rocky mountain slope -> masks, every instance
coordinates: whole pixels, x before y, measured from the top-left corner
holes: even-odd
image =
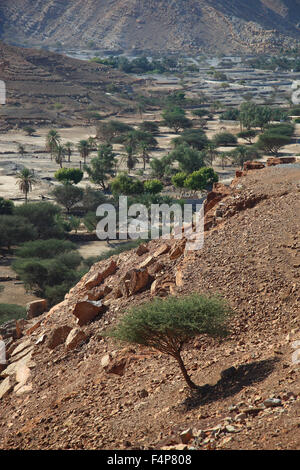
[[[2,38],[13,43],[22,44],[27,40],[29,44],[48,45],[60,41],[64,47],[82,47],[92,40],[98,48],[114,51],[122,51],[145,50],[161,52],[167,51],[188,52],[224,52],[228,53],[273,51],[281,47],[290,47],[295,40],[299,40],[300,0],[224,0],[89,0],[85,1],[33,0],[2,0],[0,7],[0,21]]]
[[[100,64],[90,63],[74,59],[61,55],[41,50],[27,49],[11,46],[0,42],[0,79],[6,82],[7,94],[7,103],[0,112],[7,123],[35,124],[46,123],[66,124],[81,121],[88,118],[87,113],[89,109],[105,114],[117,113],[123,107],[132,106],[129,95],[133,92],[133,87],[136,82],[124,74]],[[117,90],[128,94],[128,99],[123,99],[106,93],[110,85],[115,85]]]
[[[19,339],[8,346],[9,365],[0,375],[0,448],[5,449],[139,449],[160,448],[235,449],[299,449],[300,386],[299,375],[300,353],[299,297],[300,233],[299,219],[300,207],[299,166],[280,166],[240,173],[230,188],[217,183],[206,204],[206,233],[204,249],[193,252],[184,251],[185,240],[154,240],[146,245],[98,263],[70,292],[62,303],[40,317],[18,323],[16,335]],[[218,292],[228,300],[235,312],[230,339],[223,342],[201,337],[190,342],[183,352],[185,363],[195,382],[202,386],[203,395],[190,394],[173,359],[153,350],[115,344],[101,336],[102,330],[113,324],[131,305],[147,301],[157,295],[184,295],[192,291],[211,293]],[[189,427],[189,432],[181,435]]]

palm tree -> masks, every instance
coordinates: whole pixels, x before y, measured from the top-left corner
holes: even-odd
[[[218,153],[216,144],[213,142],[209,142],[206,146],[204,150],[205,152],[205,158],[209,163],[212,167],[214,159],[218,156]]]
[[[68,141],[69,142],[66,142],[64,146],[65,148],[66,153],[68,156],[68,162],[69,164],[71,160],[72,150],[74,145],[73,143]]]
[[[77,147],[80,154],[80,157],[84,160],[84,164],[86,164],[86,160],[89,155],[90,151],[91,151],[90,144],[88,140],[82,140],[79,142]]]
[[[60,165],[61,169],[63,165],[62,164],[64,160],[65,154],[66,151],[64,146],[60,145],[57,145],[54,152],[55,154],[55,159],[56,163]]]
[[[32,186],[37,183],[37,182],[34,175],[34,170],[31,170],[27,168],[25,168],[15,175],[18,181],[15,183],[18,184],[20,191],[24,192],[25,198],[25,203],[27,203],[28,199],[28,193],[32,190]]]
[[[146,167],[146,163],[149,163],[150,156],[149,153],[150,145],[146,142],[142,141],[139,145],[139,149],[141,153],[142,161],[143,159],[143,168],[145,172]]]
[[[25,147],[24,145],[19,143],[17,148],[18,152],[21,154],[22,158],[25,152]]]
[[[51,156],[51,160],[52,160],[55,153],[56,149],[60,143],[61,138],[59,134],[56,130],[53,129],[49,131],[46,137],[46,149],[50,152]]]
[[[138,160],[135,155],[135,148],[130,145],[125,145],[124,148],[126,152],[126,164],[128,169],[128,173],[130,173],[135,167],[138,162]]]

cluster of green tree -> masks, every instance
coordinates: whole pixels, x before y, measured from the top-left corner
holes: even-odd
[[[18,245],[26,241],[34,240],[39,238],[44,239],[53,238],[63,238],[66,230],[65,223],[61,216],[61,212],[59,207],[47,202],[35,203],[37,204],[29,203],[15,207],[10,200],[8,204],[12,210],[10,213],[0,211],[0,247],[10,249],[15,245]]]
[[[272,121],[282,121],[287,122],[291,113],[289,110],[282,108],[275,108],[268,106],[264,106],[258,105],[250,101],[248,101],[243,103],[240,107],[240,109],[236,108],[230,108],[223,112],[220,116],[220,120],[227,120],[240,121],[241,125],[247,129],[254,127],[258,127],[262,129]]]
[[[248,59],[246,62],[246,64],[253,68],[264,70],[269,70],[278,71],[280,70],[285,71],[289,71],[293,70],[295,72],[300,72],[300,62],[299,55],[295,57],[288,57],[287,55],[283,56],[264,56],[266,55]]]
[[[195,171],[190,174],[183,172],[176,173],[172,178],[172,182],[175,187],[180,188],[184,188],[189,189],[195,191],[202,191],[207,189],[212,186],[213,183],[218,182],[218,176],[216,172],[211,168],[207,167],[204,167],[199,170]]]
[[[90,60],[93,62],[103,64],[130,74],[147,74],[145,73],[159,74],[179,72],[198,72],[198,67],[194,64],[188,62],[175,57],[165,57],[149,59],[144,56],[131,59],[124,56],[112,56],[114,57],[105,58],[95,57]]]
[[[265,132],[260,135],[258,139],[257,145],[258,149],[262,150],[275,156],[277,156],[281,148],[291,143],[292,136],[294,132],[294,125],[282,123],[283,124],[276,124],[270,125],[266,128]]]
[[[76,249],[76,245],[67,240],[55,239],[41,240],[29,241],[16,250],[16,258],[13,264],[13,268],[24,283],[26,289],[32,291],[38,295],[46,298],[51,306],[61,301],[66,293],[82,276],[86,272],[80,270],[82,259]]]

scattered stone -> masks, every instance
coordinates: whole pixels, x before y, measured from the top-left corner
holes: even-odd
[[[247,414],[244,412],[237,414],[234,419],[234,421],[238,422],[245,421],[247,417]]]
[[[138,256],[141,256],[145,254],[149,251],[146,245],[144,244],[142,244],[137,248],[136,253]]]
[[[230,425],[227,425],[225,428],[225,430],[229,433],[233,433],[237,432],[237,430],[234,426]]]
[[[153,256],[156,258],[165,254],[169,252],[170,250],[170,245],[166,244],[163,244],[155,251]]]
[[[149,396],[149,392],[148,394],[147,390],[143,389],[141,390],[140,390],[137,392],[139,397],[141,398],[145,398]]]
[[[4,398],[11,392],[13,388],[12,386],[10,377],[6,377],[1,383],[0,381],[0,401],[3,397]]]
[[[282,405],[282,403],[280,399],[276,398],[269,398],[264,401],[264,405],[268,408],[277,407]]]
[[[77,323],[80,327],[88,323],[92,320],[98,315],[104,311],[105,307],[101,301],[102,300],[96,301],[90,301],[86,300],[88,301],[79,301],[75,306],[72,313],[77,319]]]
[[[81,344],[87,340],[87,336],[82,329],[78,328],[73,328],[75,329],[71,330],[66,340],[65,345],[67,350],[72,350],[76,348]]]
[[[180,432],[180,437],[183,444],[188,444],[191,439],[193,439],[193,433],[191,428],[190,428],[188,429],[187,429],[181,433]]]
[[[47,341],[47,347],[52,350],[54,349],[61,344],[64,343],[69,334],[72,329],[70,326],[66,325],[55,328],[52,332],[51,332]]]
[[[95,274],[86,282],[84,286],[86,290],[89,290],[99,285],[108,277],[114,274],[116,274],[115,273],[117,269],[117,265],[115,261],[111,260],[106,268],[102,271]]]
[[[138,269],[144,269],[148,267],[154,263],[155,262],[155,258],[154,256],[150,256],[148,257],[139,265]]]

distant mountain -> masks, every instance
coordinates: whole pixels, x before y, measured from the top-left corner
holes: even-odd
[[[37,50],[6,45],[0,41],[0,79],[6,81],[7,93],[7,105],[0,108],[0,124],[3,119],[10,125],[39,124],[59,123],[61,125],[67,125],[79,122],[93,120],[93,111],[106,115],[114,114],[124,108],[132,107],[133,103],[130,98],[134,85],[141,83],[118,71],[100,64],[86,62],[43,50]],[[127,94],[129,98],[114,96],[107,92],[112,83],[123,95]],[[56,108],[59,102],[60,108]]]
[[[114,51],[127,51],[149,50],[158,52],[169,51],[198,51],[231,53],[242,52],[271,52],[283,47],[288,47],[300,40],[300,0],[84,0],[1,0],[0,9],[0,36],[7,42],[18,44],[41,45],[54,45],[60,41],[64,47],[81,47],[95,44],[98,48]]]

